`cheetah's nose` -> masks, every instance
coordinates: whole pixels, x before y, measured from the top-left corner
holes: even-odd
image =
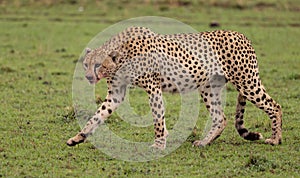
[[[86,76],[86,79],[90,81],[93,81],[93,76]]]

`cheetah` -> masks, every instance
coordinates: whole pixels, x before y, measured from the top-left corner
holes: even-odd
[[[154,122],[154,127],[155,137],[153,147],[165,150],[168,133],[164,116],[165,112],[163,103],[162,92],[183,93],[198,90],[204,102],[212,120],[212,124],[210,129],[206,136],[201,140],[194,141],[193,145],[198,146],[203,146],[211,144],[213,140],[220,136],[226,125],[226,119],[221,105],[221,92],[227,82],[231,82],[238,92],[235,120],[235,127],[240,136],[247,140],[259,140],[263,139],[262,134],[258,132],[251,132],[245,128],[243,117],[247,100],[254,104],[260,109],[267,113],[271,120],[272,134],[270,138],[265,140],[265,143],[273,145],[280,144],[282,139],[282,115],[281,106],[267,94],[259,76],[259,73],[256,55],[251,43],[243,34],[233,31],[215,30],[217,31],[183,34],[178,34],[166,35],[158,34],[145,27],[129,27],[113,37],[98,48],[94,50],[87,48],[83,62],[83,66],[86,72],[85,76],[90,84],[96,84],[101,78],[106,78],[108,89],[106,98],[94,115],[86,124],[84,128],[75,136],[67,141],[67,145],[72,146],[85,141],[88,136],[114,112],[124,99],[126,90],[128,84],[143,88],[147,92]]]

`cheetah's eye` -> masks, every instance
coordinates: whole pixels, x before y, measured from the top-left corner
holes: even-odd
[[[88,64],[86,63],[82,64],[85,66],[83,67],[87,69],[88,68]]]
[[[95,68],[99,68],[100,66],[100,64],[95,64]]]

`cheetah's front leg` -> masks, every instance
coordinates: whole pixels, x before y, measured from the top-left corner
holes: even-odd
[[[126,91],[126,87],[125,85],[113,88],[112,88],[109,79],[107,82],[109,86],[108,93],[106,99],[98,109],[94,116],[90,119],[81,131],[75,136],[71,138],[67,141],[67,145],[70,146],[74,146],[80,143],[84,142],[87,137],[92,134],[99,125],[104,123],[104,120],[110,116],[117,108],[121,103],[124,99]]]
[[[149,95],[149,101],[152,112],[154,124],[155,140],[153,145],[151,146],[162,150],[165,149],[166,145],[166,139],[168,135],[168,131],[167,131],[165,122],[164,113],[164,108],[161,90],[160,89],[159,87],[155,87],[154,92],[150,94]]]
[[[149,103],[151,108],[154,124],[155,139],[154,144],[151,146],[162,150],[165,149],[166,145],[166,139],[168,135],[168,131],[167,131],[165,122],[164,113],[164,107],[163,103],[162,92],[160,82],[159,74],[155,73],[153,74],[145,74],[144,76],[140,76],[137,85],[145,89],[149,97]],[[148,83],[144,82],[145,80],[149,81]]]
[[[210,129],[209,131],[203,140],[197,140],[192,144],[199,147],[208,145],[214,140],[220,136],[226,125],[226,119],[222,109],[222,101],[221,99],[222,89],[225,82],[220,82],[216,83],[211,83],[205,86],[200,92],[207,109],[210,113],[210,116],[212,120],[212,124]]]

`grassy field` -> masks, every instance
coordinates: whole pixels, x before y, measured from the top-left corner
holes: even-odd
[[[263,0],[248,1],[244,0],[196,1],[177,0],[171,1],[141,1],[135,2],[125,0],[119,1],[58,0],[26,1],[17,0],[11,1],[1,0],[0,5],[0,114],[0,177],[150,177],[283,177],[300,177],[300,121],[299,117],[300,93],[300,4],[298,0]],[[200,31],[219,29],[229,29],[244,33],[252,42],[258,56],[261,78],[268,92],[283,107],[283,143],[279,146],[266,145],[261,142],[248,142],[239,137],[234,127],[234,115],[237,92],[235,92],[229,84],[227,92],[226,113],[228,125],[221,137],[210,146],[201,149],[192,147],[191,142],[201,136],[208,115],[202,103],[196,130],[197,136],[191,135],[185,143],[175,151],[161,159],[144,162],[130,162],[113,159],[94,147],[90,142],[71,148],[65,145],[66,140],[80,130],[77,120],[74,118],[72,98],[72,85],[74,69],[79,56],[87,44],[95,35],[116,22],[138,16],[164,16],[179,20]],[[154,135],[151,127],[138,130],[124,123],[117,115],[113,115],[107,123],[114,131],[129,139],[151,140]],[[267,115],[248,102],[245,117],[246,126],[253,131],[259,131],[267,138],[270,134],[270,122]],[[135,88],[130,96],[141,97],[139,101],[131,101],[138,114],[148,112],[146,95]],[[176,97],[166,95],[169,110],[166,114],[168,128],[176,119]],[[103,80],[97,87],[97,95],[103,98],[107,89]],[[208,26],[212,22],[218,22],[220,27],[212,28]]]

